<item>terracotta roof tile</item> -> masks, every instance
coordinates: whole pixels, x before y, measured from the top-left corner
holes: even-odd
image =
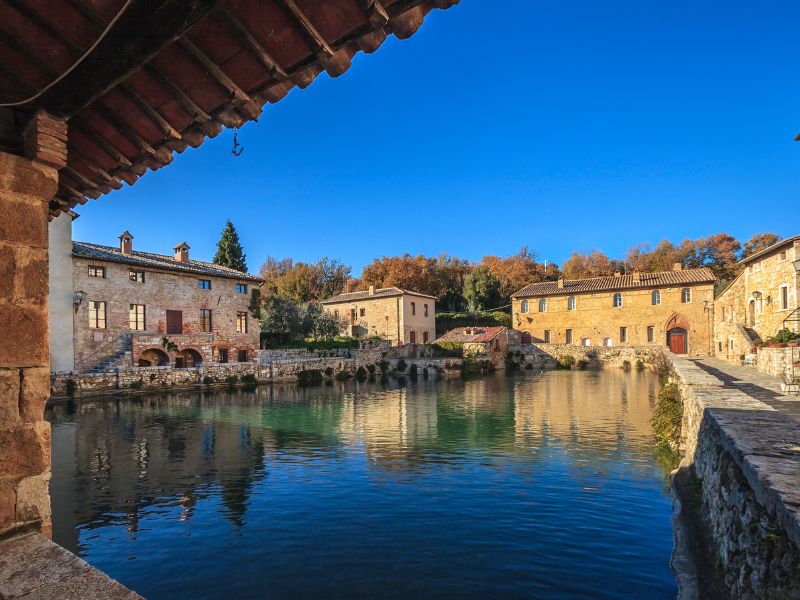
[[[500,334],[504,332],[506,328],[501,326],[494,327],[463,327],[455,328],[447,332],[436,340],[435,343],[443,342],[448,343],[480,343],[489,342]]]
[[[423,297],[438,300],[435,296],[394,287],[376,289],[372,295],[366,290],[348,293],[343,293],[322,301],[322,304],[332,304],[366,299],[392,297],[397,296],[401,296],[405,294]]]
[[[549,281],[530,284],[512,295],[513,298],[548,296],[553,295],[646,288],[687,284],[712,283],[716,281],[716,277],[709,268],[702,268],[639,274],[640,280],[635,282],[633,275],[610,276],[570,280],[565,280],[562,287],[558,287],[558,283],[554,281]]]
[[[76,241],[73,244],[73,256],[103,261],[108,261],[142,267],[235,279],[243,281],[262,282],[260,278],[216,264],[193,260],[182,262],[177,261],[171,256],[135,251],[130,254],[123,254],[118,248]]]

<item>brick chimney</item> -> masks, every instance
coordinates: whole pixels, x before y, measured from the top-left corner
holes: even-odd
[[[557,287],[559,288],[563,288],[564,286],[564,280],[563,276],[559,276],[557,283]]]
[[[133,236],[126,230],[119,236],[120,242],[120,250],[122,254],[126,254],[128,255],[132,254],[132,242]]]
[[[682,271],[682,263],[680,262],[675,262],[673,265],[673,271]]]
[[[181,262],[189,262],[189,253],[190,247],[186,242],[182,242],[174,248],[174,260]]]
[[[374,296],[375,292],[375,287],[374,285],[370,285],[368,289],[368,295],[370,296]]]
[[[621,272],[619,270],[615,270],[614,273],[614,277],[617,278],[621,278]]]
[[[639,283],[641,280],[641,276],[639,271],[637,270],[639,269],[635,269],[633,272],[633,280],[635,283]]]

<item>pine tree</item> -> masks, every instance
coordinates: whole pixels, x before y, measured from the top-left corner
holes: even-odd
[[[248,269],[246,263],[246,256],[241,245],[238,234],[232,222],[228,219],[226,225],[222,232],[221,237],[217,245],[217,251],[212,262],[216,264],[224,266],[246,273]]]

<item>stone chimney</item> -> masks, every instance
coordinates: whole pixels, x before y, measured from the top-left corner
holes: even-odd
[[[559,288],[563,288],[564,286],[564,280],[563,276],[559,276],[557,283],[557,287]]]
[[[682,271],[682,263],[680,262],[675,262],[673,265],[673,271]]]
[[[189,253],[190,247],[186,242],[182,242],[174,248],[174,260],[181,262],[189,262]]]
[[[370,285],[368,289],[368,295],[370,296],[374,296],[375,292],[375,287],[374,285]]]
[[[621,272],[619,270],[615,270],[614,273],[614,277],[617,278],[621,278]]]
[[[133,236],[126,230],[119,236],[120,242],[120,250],[122,254],[126,254],[128,255],[132,254],[132,242]]]
[[[641,281],[641,277],[640,272],[636,268],[633,272],[633,280],[635,283],[639,283]]]

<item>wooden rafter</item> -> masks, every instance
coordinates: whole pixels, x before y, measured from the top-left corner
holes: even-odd
[[[96,105],[95,109],[100,116],[112,126],[135,147],[140,152],[155,156],[156,150],[126,123],[110,110],[100,105]]]
[[[294,0],[277,0],[283,6],[299,25],[301,29],[312,44],[319,58],[327,57],[329,58],[334,55],[334,51],[302,11],[297,5]]]
[[[273,79],[280,81],[286,80],[288,76],[274,58],[269,54],[240,21],[227,10],[221,7],[216,14],[239,38],[255,56],[264,67],[270,72]]]
[[[148,102],[128,84],[121,84],[118,89],[126,95],[150,120],[154,124],[158,127],[167,139],[181,140],[181,134]]]
[[[112,145],[99,135],[76,119],[70,120],[70,127],[76,129],[83,135],[89,139],[113,160],[120,164],[121,166],[130,168],[132,165],[131,161]]]
[[[195,121],[200,123],[204,123],[212,120],[212,117],[208,114],[175,84],[153,65],[148,65],[145,69],[148,74],[159,83],[164,90],[169,93],[172,98],[176,100],[183,110]]]

